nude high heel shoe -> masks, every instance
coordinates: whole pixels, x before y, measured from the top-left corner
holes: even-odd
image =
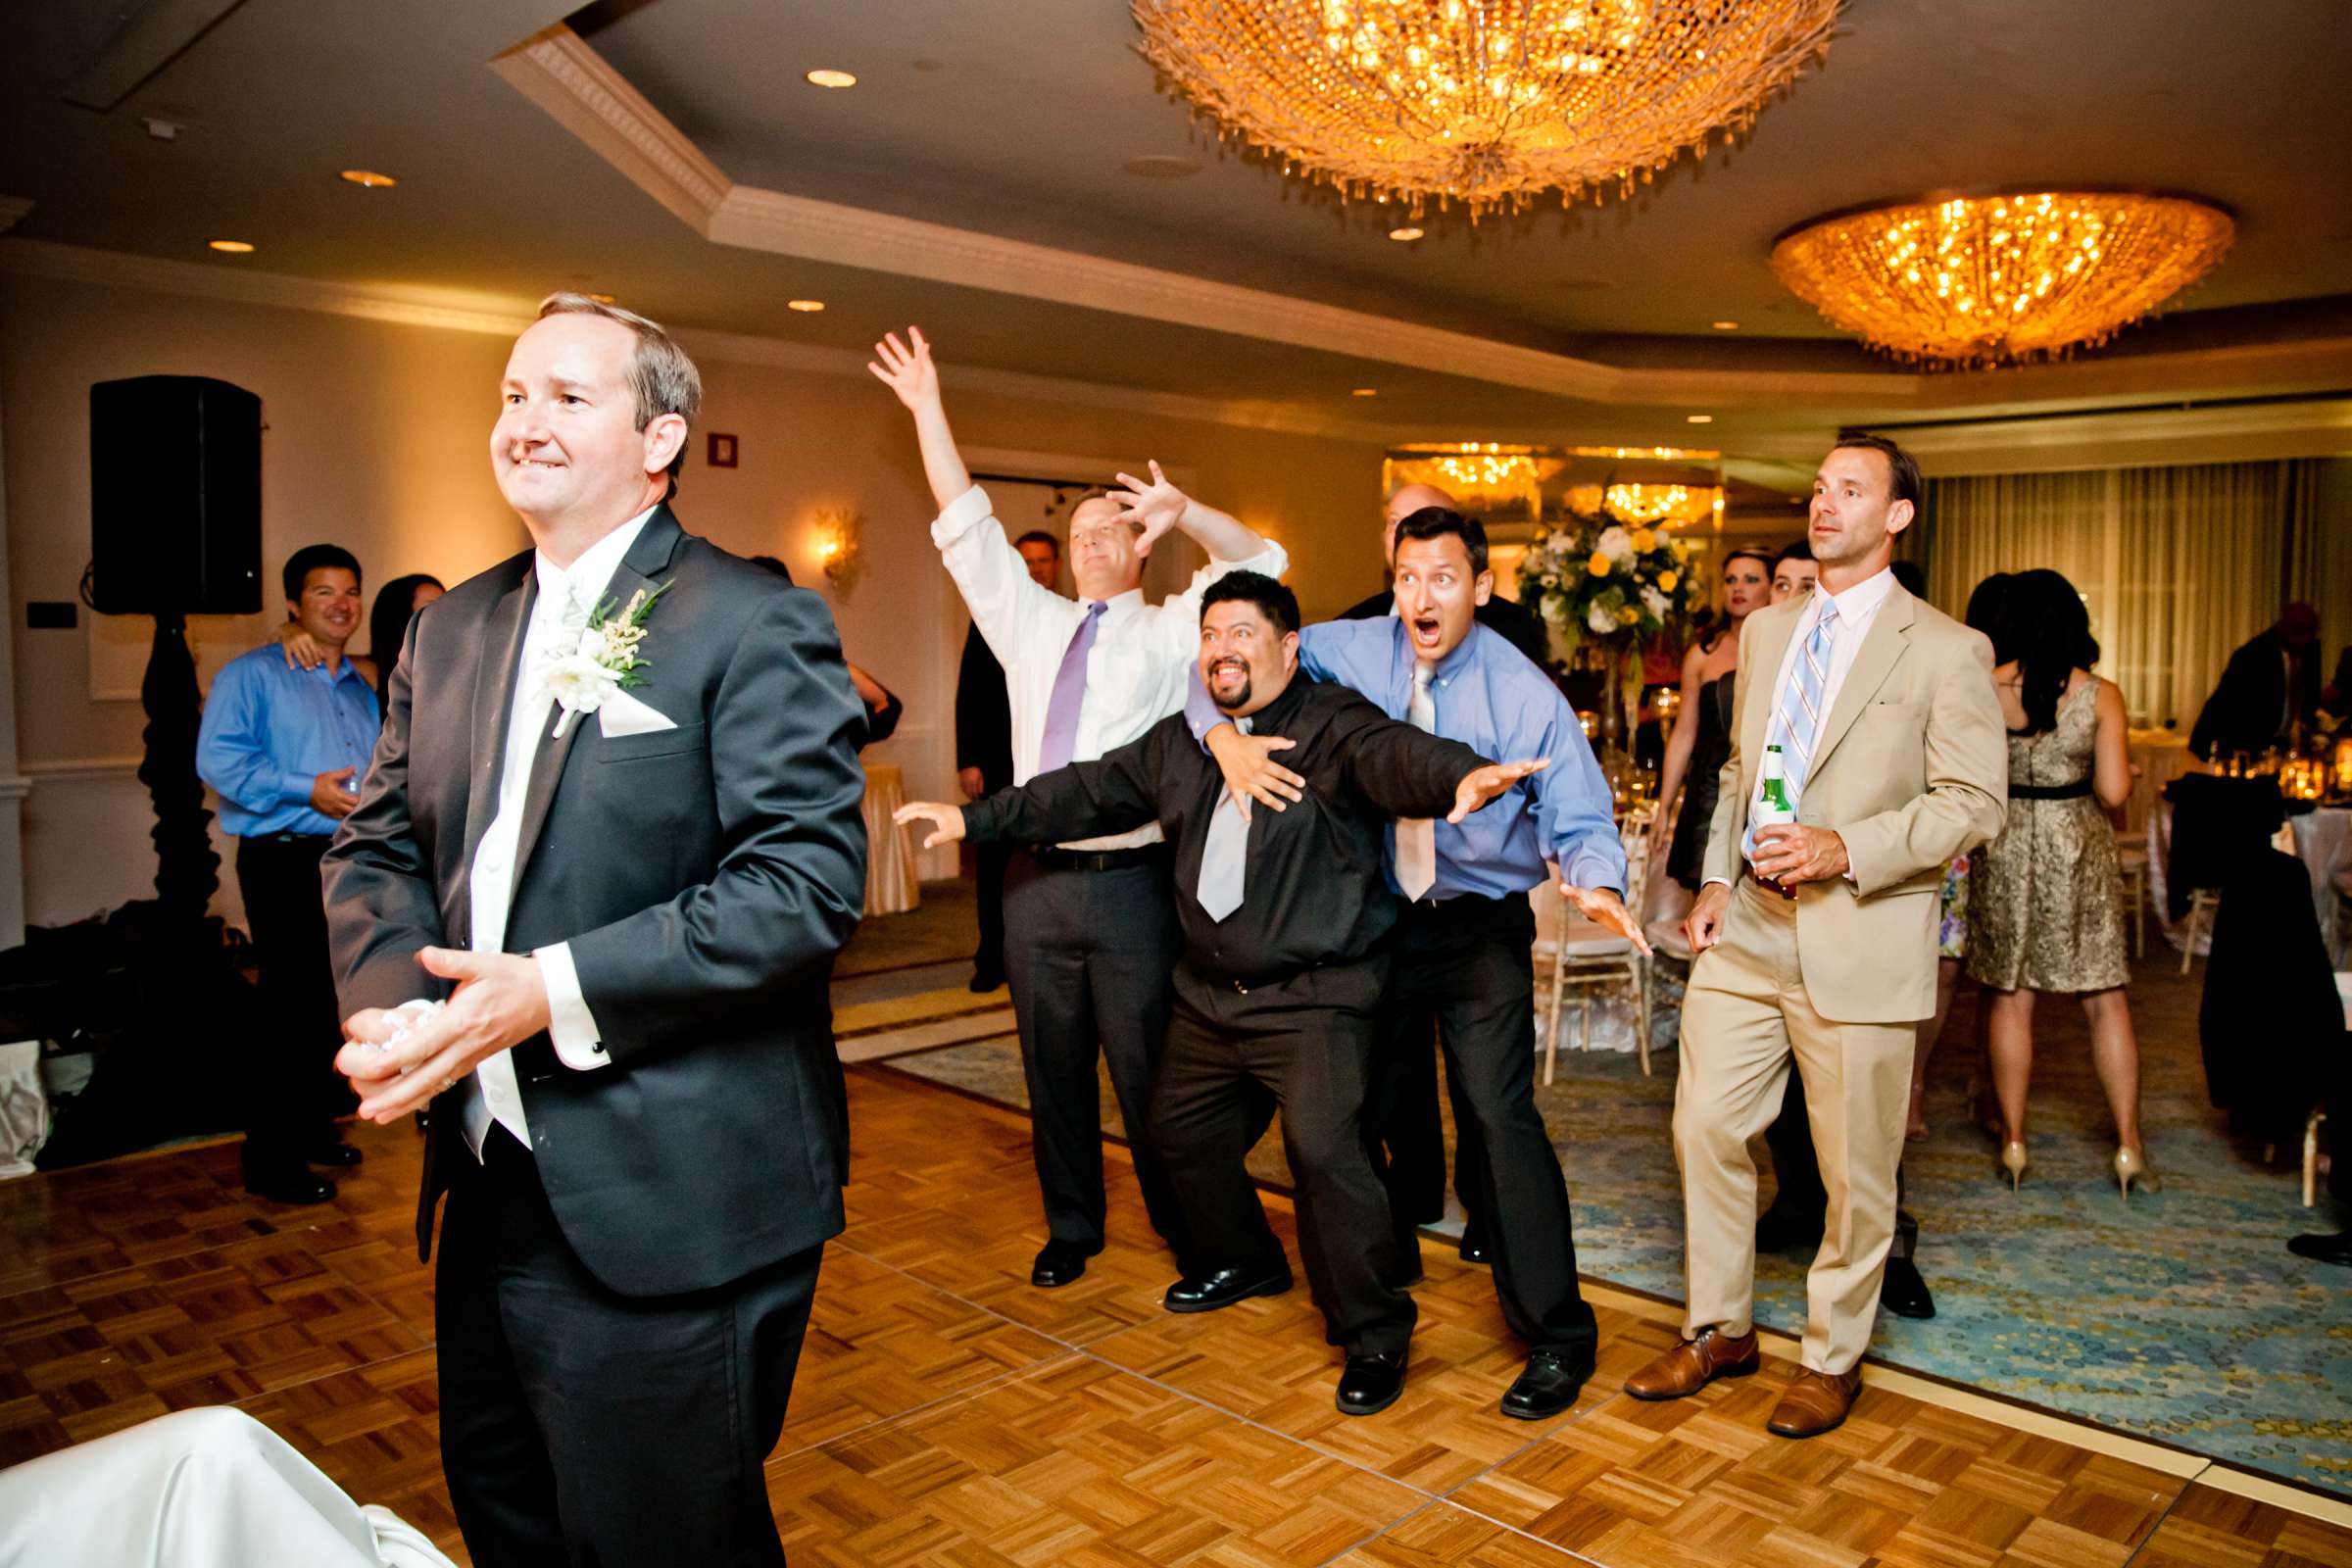
[[[2142,1155],[2127,1147],[2119,1147],[2113,1159],[2113,1167],[2124,1200],[2128,1201],[2132,1185],[2135,1181],[2145,1190],[2152,1193],[2162,1191],[2161,1181]]]
[[[2022,1141],[2008,1141],[2001,1147],[2000,1165],[2011,1176],[2013,1193],[2018,1190],[2023,1176],[2030,1163],[2026,1146]]]

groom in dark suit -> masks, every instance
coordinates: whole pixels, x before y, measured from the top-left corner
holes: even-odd
[[[323,871],[347,1043],[337,1060],[375,1121],[430,1108],[417,1241],[428,1256],[434,1206],[447,1191],[436,1289],[443,1467],[475,1564],[782,1564],[760,1470],[779,1434],[825,1241],[843,1227],[844,1115],[828,1028],[826,974],[859,915],[866,846],[859,815],[861,713],[822,602],[683,531],[665,505],[701,394],[695,367],[657,324],[578,295],[554,295],[513,348],[491,445],[495,475],[537,546],[460,586],[416,620],[390,680],[383,737]]]

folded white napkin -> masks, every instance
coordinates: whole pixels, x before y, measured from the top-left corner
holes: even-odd
[[[597,710],[601,733],[607,737],[620,737],[670,730],[677,727],[675,721],[622,690],[613,690],[606,695]]]

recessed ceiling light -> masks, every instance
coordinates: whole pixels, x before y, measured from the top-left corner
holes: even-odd
[[[1713,329],[1719,331],[1734,331],[1740,328],[1741,322],[1732,319],[1717,319],[1710,323]]]
[[[1358,387],[1351,390],[1351,396],[1362,398],[1369,398],[1378,396],[1378,389],[1373,387]]]
[[[1706,414],[1694,414],[1687,416],[1688,422],[1694,424],[1707,424],[1713,422],[1714,416]]]
[[[796,312],[808,313],[822,312],[826,307],[823,301],[811,299],[795,299],[787,302],[789,309]]]
[[[826,88],[848,88],[856,85],[858,79],[853,73],[832,69],[819,69],[807,72],[806,78],[809,83]]]
[[[210,248],[216,251],[232,254],[244,254],[253,252],[256,248],[253,244],[240,240],[217,239],[208,242]]]
[[[1424,228],[1408,225],[1394,228],[1389,231],[1388,237],[1396,242],[1409,242],[1421,239],[1424,235]]]
[[[342,180],[368,188],[389,188],[397,185],[398,181],[395,176],[369,170],[352,169],[339,172],[339,176]]]
[[[1187,177],[1200,172],[1201,166],[1198,161],[1185,157],[1169,155],[1146,155],[1128,160],[1122,167],[1129,173],[1148,178],[1172,179]]]

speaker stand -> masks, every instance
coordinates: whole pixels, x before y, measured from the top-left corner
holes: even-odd
[[[169,922],[194,924],[204,919],[218,885],[219,858],[212,846],[203,786],[194,763],[202,712],[195,668],[186,641],[184,616],[174,610],[155,612],[155,637],[140,692],[148,722],[143,734],[145,754],[136,776],[148,786],[157,815],[152,835],[158,857],[155,883],[160,913]]]

